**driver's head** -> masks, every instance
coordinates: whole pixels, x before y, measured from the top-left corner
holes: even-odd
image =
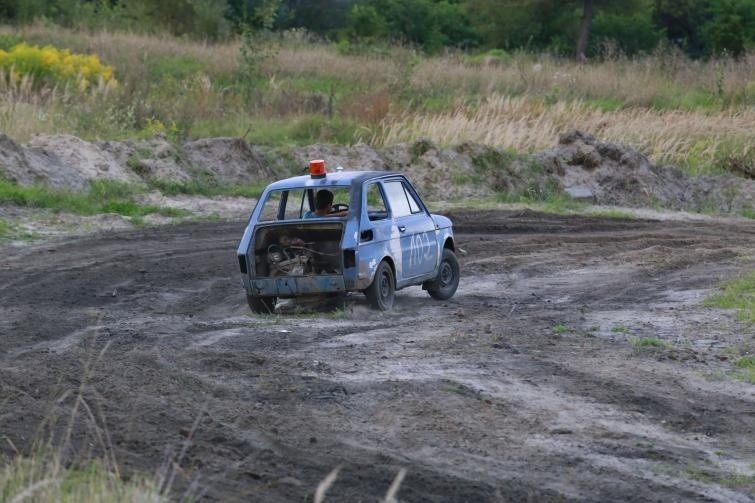
[[[318,210],[327,209],[330,205],[331,207],[334,197],[332,192],[326,189],[321,189],[316,193],[315,202],[315,209]]]

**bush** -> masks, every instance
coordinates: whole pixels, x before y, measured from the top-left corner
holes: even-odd
[[[28,75],[35,79],[47,80],[57,83],[64,83],[75,82],[81,90],[86,90],[93,83],[100,80],[107,84],[116,84],[112,67],[103,64],[96,55],[73,54],[67,49],[62,50],[51,46],[39,47],[21,43],[16,45],[8,52],[0,50],[0,68],[4,69],[11,74],[19,77]]]

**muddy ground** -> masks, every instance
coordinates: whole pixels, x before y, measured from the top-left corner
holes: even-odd
[[[755,267],[755,228],[751,221],[674,222],[545,216],[526,211],[454,211],[464,279],[452,301],[435,302],[417,287],[399,292],[393,313],[372,312],[361,295],[354,295],[347,310],[329,314],[288,303],[277,316],[257,317],[249,313],[238,276],[235,249],[244,221],[198,223],[77,238],[24,247],[4,247],[0,266],[0,452],[29,451],[34,441],[54,433],[57,446],[68,427],[75,396],[80,392],[89,408],[77,408],[67,459],[112,452],[123,473],[175,474],[171,494],[227,501],[308,501],[319,483],[334,467],[343,467],[328,493],[328,501],[378,501],[402,467],[408,471],[397,495],[401,501],[607,501],[752,501],[755,481],[755,386],[737,379],[732,359],[755,348],[755,328],[737,322],[732,312],[703,307],[702,300],[721,282]],[[669,346],[642,348],[631,342],[643,337],[661,338]]]

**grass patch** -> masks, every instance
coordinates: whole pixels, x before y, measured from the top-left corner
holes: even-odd
[[[6,221],[0,218],[0,239],[6,239],[12,236],[14,230],[12,225]]]
[[[0,203],[12,203],[19,206],[50,209],[56,212],[65,212],[83,215],[93,215],[107,213],[112,213],[124,216],[139,219],[150,214],[159,214],[164,216],[175,217],[188,215],[187,211],[171,208],[166,208],[155,205],[144,205],[135,201],[134,197],[142,190],[139,186],[110,181],[92,181],[88,192],[79,193],[50,188],[43,186],[32,186],[28,187],[20,186],[4,180],[0,180]]]
[[[562,324],[554,325],[551,329],[553,333],[558,334],[560,334],[571,331],[569,330],[571,329],[567,326]]]
[[[723,108],[723,103],[716,95],[708,92],[696,90],[686,90],[676,89],[675,91],[667,94],[661,94],[655,97],[652,102],[652,106],[659,110],[680,110],[693,111],[698,110],[714,112],[719,111]]]
[[[340,76],[301,75],[287,79],[287,83],[292,89],[304,92],[308,92],[321,93],[327,95],[342,96],[350,94],[359,90],[358,83],[348,81]]]
[[[593,216],[604,218],[617,219],[623,219],[630,220],[638,218],[634,215],[625,211],[610,209],[606,210],[589,211],[588,215]]]
[[[750,324],[755,323],[755,271],[751,271],[738,279],[724,283],[720,292],[713,295],[704,301],[706,306],[727,309],[737,309],[737,320]]]
[[[749,208],[745,208],[741,210],[740,209],[739,215],[745,218],[751,219],[755,219],[755,209]]]
[[[520,194],[510,193],[500,193],[496,198],[497,202],[507,204],[524,204],[533,208],[547,213],[560,214],[569,214],[580,213],[586,208],[587,204],[583,202],[576,200],[563,193],[536,194],[530,194],[525,192]]]
[[[261,195],[267,185],[265,184],[230,186],[214,184],[195,179],[183,182],[156,179],[150,181],[149,185],[158,190],[165,195],[176,195],[180,194],[191,195],[198,195],[207,197],[211,197],[223,195],[227,196],[244,197],[257,199]]]
[[[203,71],[205,66],[196,59],[189,56],[182,56],[165,55],[153,57],[145,57],[145,63],[149,77],[152,81],[161,82],[167,80],[183,80],[191,77]]]
[[[621,100],[616,98],[610,97],[599,97],[586,100],[585,99],[585,103],[589,106],[594,107],[605,112],[610,112],[619,110],[623,108],[626,104]]]
[[[706,484],[716,484],[734,489],[738,489],[752,487],[755,483],[755,475],[735,474],[723,474],[710,471],[694,465],[687,465],[684,469],[684,475],[688,478]]]
[[[368,140],[372,135],[371,131],[361,126],[358,122],[348,119],[335,117],[331,119],[316,114],[282,118],[254,118],[246,116],[240,116],[229,119],[223,119],[201,120],[194,123],[190,129],[189,136],[197,138],[207,137],[230,136],[241,137],[252,144],[276,146],[289,145],[300,146],[321,143],[350,144]]]
[[[625,326],[615,326],[611,328],[611,332],[613,333],[617,333],[626,334],[630,332],[629,328]]]
[[[141,477],[133,477],[127,481],[122,480],[116,473],[108,469],[100,462],[94,461],[81,466],[64,466],[57,455],[47,455],[43,453],[32,457],[18,456],[10,460],[4,460],[3,467],[0,471],[0,501],[60,501],[64,502],[85,501],[107,501],[118,502],[147,501],[162,502],[168,499],[160,493],[157,481]]]
[[[633,337],[635,338],[630,338],[630,342],[634,348],[639,349],[644,349],[648,348],[653,349],[667,349],[672,347],[671,344],[656,337]]]
[[[751,384],[755,384],[755,356],[746,356],[748,357],[743,357],[737,360],[734,364],[739,370],[737,377]]]

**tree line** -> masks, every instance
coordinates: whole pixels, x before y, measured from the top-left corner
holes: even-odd
[[[543,51],[583,58],[595,57],[607,51],[619,51],[629,55],[652,50],[662,43],[678,47],[692,57],[706,57],[727,54],[736,57],[755,47],[755,0],[171,0],[0,0],[0,22],[20,25],[41,20],[79,29],[120,29],[144,32],[166,32],[198,39],[220,40],[251,31],[283,31],[299,27],[329,39],[354,43],[396,43],[411,44],[431,53],[448,48],[482,51],[489,49]]]

